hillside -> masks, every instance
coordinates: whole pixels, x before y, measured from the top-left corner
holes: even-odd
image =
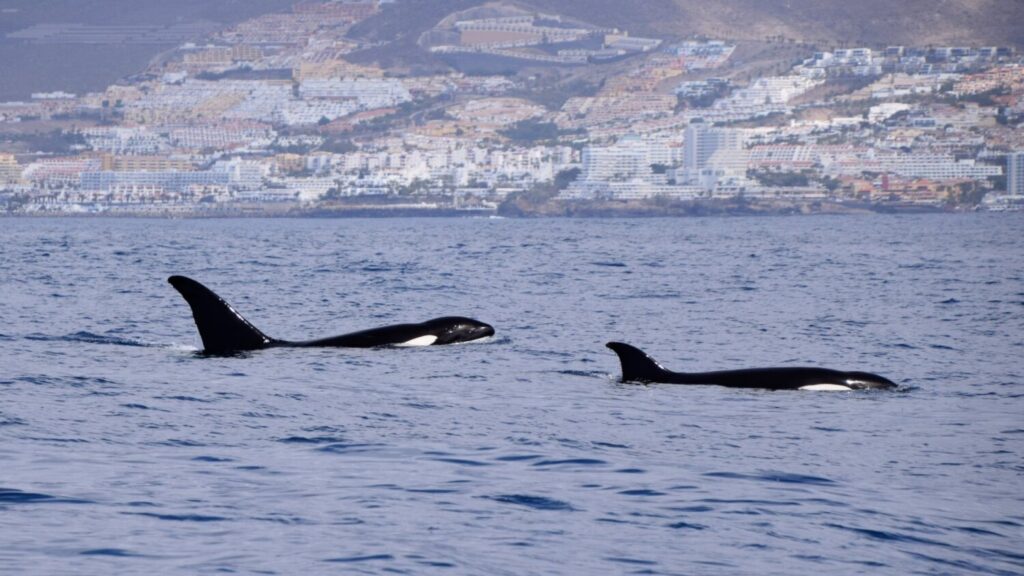
[[[1024,46],[1024,2],[1017,0],[908,0],[896,2],[889,0],[757,0],[673,0],[679,12],[675,20],[652,21],[655,28],[664,33],[722,35],[740,39],[759,39],[774,35],[827,44],[904,45],[952,44]]]
[[[670,36],[704,35],[734,39],[757,40],[780,35],[795,39],[826,44],[908,45],[949,44],[1024,46],[1024,2],[1016,0],[826,0],[533,0],[532,4],[539,8],[585,19],[598,25],[615,26],[640,33],[653,33]]]
[[[526,0],[504,3],[566,16],[599,26],[620,28],[633,34],[673,38],[701,35],[727,39],[758,40],[780,36],[823,46],[855,45],[882,46],[893,44],[916,45],[940,44],[1011,45],[1024,50],[1024,0],[824,0]],[[4,0],[0,21],[0,100],[24,98],[32,91],[65,90],[79,92],[98,89],[145,68],[153,57],[174,46],[167,44],[79,44],[33,43],[10,38],[6,35],[42,23],[78,23],[94,25],[186,25],[203,23],[214,30],[267,12],[289,9],[295,0],[135,0],[128,2],[105,0]],[[484,0],[398,0],[352,29],[349,36],[375,45],[350,57],[353,61],[427,72],[446,70],[446,63],[417,46],[418,38],[451,14],[488,3]]]
[[[204,28],[218,29],[270,11],[287,10],[294,0],[222,0],[214,2],[206,0],[137,0],[113,2],[109,0],[3,0],[0,15],[0,101],[26,98],[31,92],[61,90],[76,92],[99,90],[124,77],[142,71],[153,57],[170,48],[173,44],[36,43],[9,38],[7,34],[41,24],[78,24],[112,26],[137,25],[199,25]]]
[[[669,38],[699,35],[738,40],[759,40],[780,36],[823,46],[860,45],[874,46],[947,44],[1024,46],[1024,0],[860,0],[853,2],[846,0],[529,0],[507,3],[571,17],[596,25],[624,29],[635,35],[652,35]],[[487,3],[483,0],[405,0],[388,6],[378,15],[359,24],[351,31],[354,37],[369,41],[396,40],[358,54],[356,58],[362,63],[376,62],[388,65],[438,65],[437,61],[415,47],[415,40],[451,13]]]

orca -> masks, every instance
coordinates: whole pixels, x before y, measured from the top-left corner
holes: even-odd
[[[453,316],[437,318],[418,324],[399,324],[369,329],[321,339],[297,342],[275,339],[266,335],[249,322],[222,298],[199,282],[183,276],[176,275],[168,278],[168,282],[179,292],[189,305],[202,340],[205,354],[220,355],[277,347],[340,347],[363,348],[386,346],[420,346],[449,344],[469,341],[491,336],[495,333],[494,328],[488,324],[469,318]]]
[[[881,376],[864,372],[847,372],[815,367],[775,367],[688,373],[668,371],[641,350],[628,344],[617,342],[609,342],[605,345],[618,355],[621,365],[623,382],[659,383],[703,385],[717,385],[726,387],[777,390],[843,391],[871,389],[891,389],[897,387],[895,383]]]

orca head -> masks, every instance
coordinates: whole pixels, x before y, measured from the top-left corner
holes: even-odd
[[[437,339],[433,344],[446,344],[466,342],[495,335],[495,331],[492,326],[474,319],[463,317],[441,317],[423,323]]]
[[[846,385],[854,390],[861,389],[892,389],[898,386],[896,383],[881,376],[872,373],[853,371],[855,372],[846,372]]]

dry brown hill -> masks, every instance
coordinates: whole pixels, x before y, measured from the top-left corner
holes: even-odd
[[[668,33],[693,32],[749,39],[757,39],[775,35],[815,42],[875,45],[988,44],[1024,46],[1024,1],[1019,0],[674,0],[681,17],[672,23],[655,22],[654,27]]]
[[[763,39],[769,36],[780,36],[825,44],[906,45],[950,44],[986,45],[995,44],[1024,47],[1024,0],[532,0],[532,4],[545,10],[559,12],[605,26],[616,26],[641,33],[677,36],[700,34],[729,39]]]
[[[518,0],[507,4],[560,14],[597,25],[624,29],[634,34],[673,38],[701,35],[724,39],[753,40],[782,37],[828,47],[862,45],[876,47],[891,45],[1010,45],[1024,50],[1024,0]],[[387,6],[380,14],[356,26],[352,34],[365,40],[388,43],[354,57],[363,62],[377,62],[386,65],[437,65],[436,61],[416,48],[415,39],[454,12],[485,4],[489,0],[401,0]]]
[[[622,28],[634,34],[670,38],[704,35],[721,38],[761,40],[777,36],[813,42],[822,46],[851,45],[883,46],[893,44],[916,45],[940,44],[1011,45],[1024,50],[1024,0],[519,0],[514,4],[560,14],[597,25]],[[69,90],[75,92],[98,89],[126,75],[140,71],[152,57],[171,46],[162,45],[64,44],[34,44],[9,39],[6,34],[39,23],[140,24],[169,24],[207,21],[225,25],[269,11],[287,10],[295,0],[0,0],[0,100],[25,97],[36,90]],[[357,60],[392,65],[412,65],[425,70],[446,68],[415,44],[420,35],[450,14],[495,0],[396,0],[377,15],[356,26],[352,35],[380,46],[353,57]]]

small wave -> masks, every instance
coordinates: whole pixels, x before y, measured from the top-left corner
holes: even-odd
[[[376,561],[387,561],[394,560],[394,556],[387,554],[378,554],[376,555],[371,555],[357,556],[333,558],[324,560],[324,562],[339,563],[354,563]]]
[[[904,343],[896,343],[894,344],[884,344],[881,346],[888,348],[897,348],[901,349],[914,350],[918,348],[910,344]]]
[[[228,518],[220,516],[193,514],[162,514],[146,512],[126,512],[122,514],[150,517],[162,520],[181,522],[216,522],[229,520]]]
[[[918,537],[889,531],[874,529],[860,528],[831,523],[827,523],[825,526],[839,529],[855,533],[876,540],[898,542],[905,542],[930,545],[949,548],[950,544],[936,540]]]
[[[252,517],[253,520],[266,522],[270,522],[279,524],[292,526],[297,525],[310,525],[312,522],[304,518],[297,516],[291,516],[273,514],[263,517]]]
[[[542,467],[565,466],[580,466],[607,465],[606,461],[598,459],[580,458],[578,459],[550,460],[544,460],[533,464],[533,466]]]
[[[336,436],[291,436],[277,439],[278,442],[289,444],[344,444],[346,439]]]
[[[169,411],[160,408],[156,408],[148,406],[143,404],[135,403],[127,403],[119,405],[124,408],[134,409],[141,410],[148,410],[164,412],[168,412]]]
[[[287,418],[287,416],[270,412],[264,412],[248,411],[242,413],[241,416],[245,418]]]
[[[666,494],[659,491],[648,489],[631,489],[618,492],[618,494],[628,496],[662,496]]]
[[[179,395],[175,396],[159,396],[155,397],[156,399],[167,400],[174,400],[192,402],[209,403],[214,402],[214,400],[204,399],[188,396]]]
[[[1000,533],[984,529],[974,527],[966,526],[958,526],[954,529],[970,534],[979,535],[996,536],[1004,539],[1005,535]]]
[[[19,504],[42,503],[94,503],[88,500],[59,497],[47,494],[27,492],[16,489],[0,487],[0,504]]]
[[[713,478],[736,479],[795,484],[828,485],[836,485],[836,482],[828,478],[781,472],[767,472],[760,474],[753,475],[729,472],[712,472],[703,474],[703,476]]]
[[[795,501],[781,500],[771,500],[744,498],[735,498],[731,499],[725,498],[703,498],[698,501],[713,504],[731,504],[750,505],[773,506],[785,506],[790,507],[801,506],[801,503]]]
[[[606,448],[627,449],[631,446],[626,445],[607,442],[593,441],[591,443],[594,447]]]
[[[666,526],[673,529],[680,529],[703,530],[707,528],[707,525],[698,524],[683,522],[678,522],[670,524]]]
[[[657,562],[646,560],[633,558],[623,557],[605,557],[604,559],[608,561],[632,565],[652,566],[657,565]]]
[[[519,461],[533,460],[541,457],[541,455],[535,454],[524,454],[522,455],[509,455],[496,457],[495,460],[500,461],[512,462]]]
[[[173,439],[168,440],[148,443],[148,444],[156,446],[179,447],[200,447],[205,446],[205,444],[189,440]]]
[[[575,509],[567,502],[541,496],[514,494],[491,496],[485,497],[498,502],[522,506],[538,510],[560,510],[571,511]]]
[[[383,446],[382,444],[360,443],[351,443],[339,442],[337,443],[333,443],[317,448],[317,451],[329,453],[335,453],[339,454],[346,453],[350,453],[365,452],[372,448]]]
[[[413,402],[404,404],[406,406],[414,409],[423,410],[427,410],[440,409],[440,406],[431,403],[421,402]]]
[[[7,426],[12,426],[25,425],[28,423],[24,420],[19,418],[6,416],[0,413],[0,427]]]
[[[28,436],[23,439],[34,441],[43,442],[52,442],[62,444],[82,444],[89,443],[89,440],[82,438],[73,438],[51,437],[40,437]]]
[[[139,347],[151,347],[154,345],[142,341],[113,336],[103,335],[85,331],[81,331],[61,336],[55,336],[39,334],[31,334],[24,337],[28,340],[41,341],[68,342],[124,346]]]
[[[692,505],[690,506],[679,506],[669,507],[668,509],[676,512],[697,513],[710,512],[715,510],[715,508],[710,506],[704,505]]]
[[[123,557],[141,557],[141,555],[125,550],[117,548],[99,548],[97,549],[90,549],[79,552],[80,555],[89,556],[100,556]]]
[[[616,261],[595,261],[590,263],[592,265],[602,267],[625,268],[628,266],[625,263]]]
[[[405,488],[404,491],[409,493],[432,494],[446,494],[457,493],[461,491],[455,489],[433,488],[421,488],[417,489],[409,488]]]
[[[560,370],[554,371],[554,373],[564,375],[591,378],[604,378],[607,374],[607,372],[601,371],[595,371],[577,370],[568,369],[564,370]]]
[[[453,568],[457,566],[456,564],[450,562],[442,561],[436,561],[423,559],[413,556],[408,556],[409,559],[415,560],[417,564],[430,567],[441,568]]]
[[[163,345],[164,347],[173,351],[182,352],[198,353],[202,350],[193,345],[187,344],[172,343],[172,344]]]
[[[45,386],[53,386],[62,387],[69,386],[75,388],[87,387],[95,384],[107,386],[116,384],[115,382],[101,377],[78,376],[64,377],[41,375],[15,377],[15,382]]]
[[[462,466],[481,467],[486,466],[490,466],[491,464],[487,462],[458,458],[451,458],[444,457],[440,458],[431,458],[435,461],[456,464]]]

